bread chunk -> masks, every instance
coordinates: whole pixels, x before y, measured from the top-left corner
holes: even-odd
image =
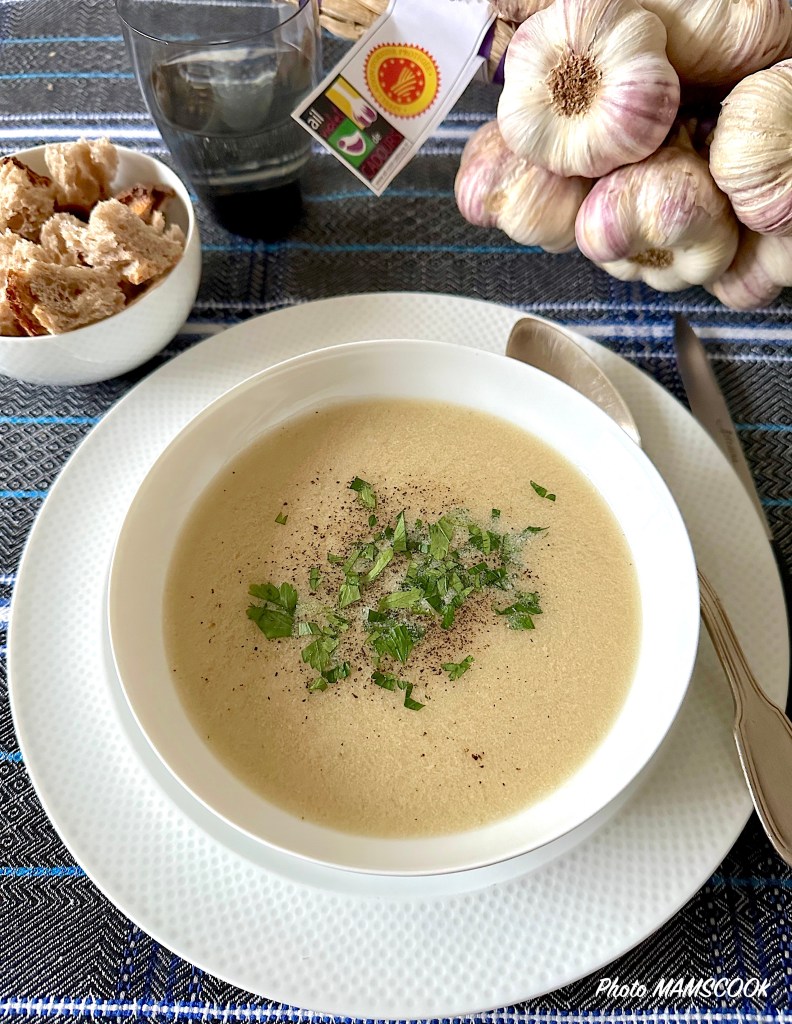
[[[20,336],[26,333],[19,322],[12,308],[7,295],[7,277],[9,269],[21,269],[31,262],[45,262],[49,259],[43,247],[22,237],[7,229],[0,236],[0,336]]]
[[[125,297],[119,285],[118,273],[110,268],[71,267],[42,263],[31,263],[23,269],[10,269],[7,274],[6,295],[12,312],[26,334],[32,335],[64,333],[113,315],[125,306]]]
[[[99,203],[92,211],[83,244],[84,260],[92,266],[116,267],[125,279],[136,285],[146,282],[170,269],[179,259],[184,247],[184,235],[174,224],[160,234],[156,227],[148,225],[127,206],[115,198]]]
[[[91,139],[81,139],[76,142],[51,144],[45,147],[45,160],[55,185],[57,203],[60,209],[86,215],[97,201],[106,199],[112,194],[111,183],[117,171],[118,155],[114,145],[106,138]]]
[[[82,258],[83,240],[87,229],[85,224],[76,217],[67,213],[56,213],[42,225],[40,233],[40,245],[52,262],[70,266],[85,265]]]
[[[23,336],[25,333],[16,319],[6,297],[4,286],[0,291],[0,337],[16,337]]]
[[[138,216],[147,223],[153,223],[154,214],[158,212],[167,200],[174,196],[174,191],[166,186],[137,184],[116,194],[115,199],[127,206]]]
[[[10,230],[35,242],[38,238],[40,227],[53,213],[55,202],[55,190],[52,182],[48,177],[37,174],[13,156],[0,158],[0,231]]]

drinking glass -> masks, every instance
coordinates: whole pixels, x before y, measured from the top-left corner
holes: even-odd
[[[311,136],[289,117],[293,109],[318,83],[321,71],[321,50],[317,0],[115,0],[134,70],[149,110],[174,158],[219,221],[236,232],[257,237],[276,235],[291,224],[300,210],[299,175],[310,155]]]

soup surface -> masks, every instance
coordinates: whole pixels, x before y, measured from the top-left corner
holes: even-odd
[[[291,420],[261,438],[217,476],[189,516],[169,570],[165,599],[165,627],[169,658],[181,698],[197,728],[222,762],[261,795],[304,819],[351,832],[380,836],[425,836],[472,828],[515,813],[550,793],[577,769],[603,739],[623,704],[635,667],[641,622],[637,583],[624,536],[607,506],[583,475],[545,443],[500,419],[444,403],[374,400],[329,407]],[[290,589],[249,594],[249,586],[286,583]],[[268,639],[264,629],[295,634]]]

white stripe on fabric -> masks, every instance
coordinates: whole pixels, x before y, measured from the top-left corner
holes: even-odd
[[[7,128],[0,126],[0,139],[18,140],[39,139],[66,139],[96,136],[100,136],[107,133],[102,127],[98,126],[77,127],[73,128],[65,127]],[[112,127],[114,139],[144,139],[154,141],[160,141],[161,137],[156,128]]]
[[[16,997],[0,1000],[0,1014],[8,1015],[73,1016],[101,1017],[122,1014],[137,1017],[165,1016],[175,1020],[181,1017],[191,1020],[211,1018],[226,1021],[279,1021],[303,1024],[338,1019],[324,1013],[250,1003],[215,1003],[101,999],[93,997],[56,999],[52,997],[35,999]],[[682,1010],[658,1008],[649,1010],[583,1010],[573,1011],[533,1010],[521,1012],[512,1008],[503,1008],[486,1013],[442,1018],[452,1024],[499,1024],[505,1020],[518,1024],[538,1022],[554,1024],[560,1020],[567,1024],[589,1024],[600,1021],[610,1024],[662,1024],[669,1021],[686,1023],[694,1020],[711,1024],[750,1021],[760,1024],[792,1024],[792,1012],[776,1009],[769,1013],[732,1009]]]

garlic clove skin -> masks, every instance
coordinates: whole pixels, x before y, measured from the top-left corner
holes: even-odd
[[[623,280],[641,280],[659,291],[674,291],[715,280],[729,267],[738,245],[738,226],[728,202],[711,177],[706,162],[693,151],[683,131],[679,145],[664,147],[643,162],[618,169],[596,183],[581,207],[576,222],[576,240],[581,251],[611,275]]]
[[[743,229],[735,258],[723,275],[706,288],[729,308],[743,311],[759,309],[768,305],[779,295],[783,287],[792,286],[792,237],[760,235],[747,229]]]
[[[522,23],[538,11],[547,8],[554,0],[491,0],[491,7],[497,16],[505,20],[516,23]]]
[[[760,233],[784,235],[792,235],[792,60],[786,60],[746,78],[735,87],[723,102],[710,150],[711,171],[720,188],[728,195],[738,219],[752,230]]]
[[[483,227],[498,227],[514,240],[523,245],[539,246],[549,252],[558,253],[575,248],[575,219],[582,202],[591,187],[591,182],[582,178],[562,178],[515,156],[503,141],[496,122],[479,127],[468,142],[463,153],[455,184],[455,194],[460,212],[470,223]]]
[[[792,12],[788,0],[643,0],[645,6],[661,18],[668,32],[667,54],[683,83],[716,86],[731,86],[748,75],[772,63],[784,54],[786,42],[792,31]]]
[[[505,56],[505,82],[498,106],[498,123],[507,145],[519,156],[563,176],[599,177],[624,164],[637,162],[649,155],[663,142],[679,107],[679,80],[665,53],[666,32],[661,20],[632,0],[556,0],[544,10],[539,11],[518,27]]]

